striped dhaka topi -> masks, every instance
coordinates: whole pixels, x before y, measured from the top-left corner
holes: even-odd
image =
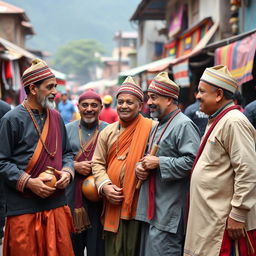
[[[128,76],[122,84],[119,89],[116,96],[117,98],[119,94],[124,93],[131,94],[135,96],[141,101],[143,102],[144,96],[142,89],[138,86],[137,86],[135,82],[131,76]]]
[[[22,76],[22,83],[24,87],[39,81],[51,78],[55,78],[55,76],[50,69],[46,63],[42,60],[38,59],[34,59],[32,62],[31,66],[25,70]]]
[[[167,97],[171,97],[175,99],[178,99],[180,90],[179,86],[168,77],[168,73],[166,72],[161,72],[153,79],[149,86],[148,91],[149,92],[159,94],[159,95]]]
[[[217,65],[219,66],[209,67],[211,68],[206,68],[200,80],[210,85],[224,89],[233,93],[237,90],[238,86],[236,79],[232,76],[227,67],[222,65]]]

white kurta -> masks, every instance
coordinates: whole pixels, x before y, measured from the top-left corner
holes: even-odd
[[[219,122],[213,130],[209,137],[204,149],[194,169],[191,180],[190,197],[190,206],[185,246],[184,252],[184,256],[218,256],[220,251],[227,218],[229,216],[238,221],[246,222],[248,230],[256,229],[256,154],[255,150],[256,140],[256,133],[254,128],[243,114],[238,110],[230,110]],[[210,120],[206,130],[208,130],[214,120]]]

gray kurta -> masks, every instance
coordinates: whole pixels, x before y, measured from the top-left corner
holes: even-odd
[[[199,146],[200,140],[199,132],[195,124],[186,116],[182,113],[180,113],[171,121],[160,142],[160,146],[157,154],[160,160],[160,168],[156,170],[156,183],[155,206],[155,216],[150,222],[147,217],[148,197],[148,180],[144,182],[141,188],[137,210],[137,215],[135,219],[146,222],[160,230],[172,233],[176,233],[181,219],[184,215],[184,211],[186,206],[186,200],[189,182],[189,174]],[[154,144],[160,135],[172,113],[171,113],[160,122],[154,141]],[[151,134],[149,145],[150,145],[152,138]]]
[[[83,204],[88,214],[91,223],[91,227],[85,231],[79,234],[72,234],[71,236],[75,255],[84,255],[84,250],[86,246],[88,256],[100,256],[104,255],[104,242],[102,239],[102,226],[100,222],[100,217],[102,210],[102,201],[96,202],[92,202],[88,200],[83,196]],[[67,132],[70,142],[70,143],[74,156],[80,151],[80,145],[79,132],[78,125],[81,124],[82,136],[85,143],[89,140],[90,137],[95,131],[97,129],[98,123],[93,127],[89,129],[86,124],[83,120],[77,120],[66,125]],[[74,212],[74,205],[75,189],[77,178],[76,174],[74,181],[67,187],[66,191],[68,203],[71,209],[73,215]],[[105,128],[108,124],[105,122],[101,122],[99,126],[99,131]]]
[[[78,130],[78,126],[80,122],[80,120],[76,120],[66,125],[66,128],[71,147],[74,157],[80,150],[80,142]],[[68,203],[71,208],[71,209],[73,213],[74,207],[74,194],[75,190],[74,185],[75,187],[75,181],[74,181],[67,187],[66,191],[67,193]],[[88,141],[89,137],[93,134],[96,129],[98,124],[97,124],[93,127],[90,129],[82,122],[81,124],[82,134],[84,142]],[[106,127],[109,124],[105,122],[101,122],[99,128],[100,131]],[[85,201],[86,201],[84,197],[83,199]],[[75,179],[76,181],[76,177],[75,175]]]

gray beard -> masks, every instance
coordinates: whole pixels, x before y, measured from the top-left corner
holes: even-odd
[[[90,118],[86,118],[82,117],[83,121],[86,123],[91,124],[95,122],[96,122],[96,117],[92,118],[88,119]]]
[[[38,99],[38,101],[41,105],[43,108],[48,109],[54,109],[56,108],[56,104],[54,100],[52,103],[49,99],[49,96],[42,98],[41,98],[40,94],[37,99]]]
[[[159,109],[155,109],[157,110],[153,112],[150,112],[150,117],[155,118],[153,119],[157,118],[156,119],[161,115],[161,113]]]

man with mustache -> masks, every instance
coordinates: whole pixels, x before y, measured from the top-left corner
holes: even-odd
[[[7,113],[1,120],[0,127],[0,131],[2,138],[0,149],[0,173],[5,183],[5,190],[7,215],[4,239],[3,255],[7,256],[36,255],[54,255],[58,256],[67,255],[74,255],[71,242],[70,235],[72,228],[72,219],[70,209],[66,204],[65,189],[74,176],[72,153],[68,140],[64,123],[57,111],[53,109],[55,107],[54,98],[56,94],[56,78],[44,61],[35,58],[30,67],[23,72],[22,81],[27,95],[27,99],[23,103]],[[51,167],[54,171],[54,173],[58,180],[53,188],[44,183],[51,181],[53,177],[39,177],[40,174]]]
[[[191,178],[190,195],[190,204],[184,255],[189,256],[195,255],[206,256],[221,256],[234,255],[237,247],[240,256],[256,255],[251,253],[249,243],[245,238],[247,233],[250,238],[252,245],[256,250],[256,177],[255,164],[256,154],[255,150],[256,138],[256,133],[253,126],[240,110],[240,106],[235,105],[233,101],[234,95],[238,87],[237,81],[231,74],[226,66],[219,65],[214,67],[207,68],[204,72],[200,80],[197,98],[200,102],[200,110],[209,116],[208,124],[199,149],[195,162]]]
[[[117,110],[119,117],[118,121],[107,126],[100,134],[93,158],[92,165],[93,172],[99,192],[105,200],[103,215],[104,232],[105,240],[105,252],[106,256],[119,256],[124,255],[137,256],[139,247],[139,223],[134,220],[137,206],[138,192],[135,188],[137,183],[135,172],[135,168],[136,164],[143,155],[146,147],[148,138],[152,127],[152,120],[143,117],[140,113],[143,102],[143,93],[140,87],[137,86],[131,77],[128,77],[120,87],[117,93]]]
[[[137,165],[136,174],[139,179],[144,181],[141,188],[139,198],[137,210],[136,219],[142,221],[141,240],[141,247],[140,256],[163,256],[167,255],[182,256],[185,229],[184,220],[186,216],[186,201],[189,183],[189,174],[199,146],[200,138],[199,131],[194,123],[178,109],[179,86],[168,78],[168,72],[160,72],[152,81],[148,89],[148,103],[151,117],[157,118],[159,122],[157,127],[152,131],[147,148],[147,155],[143,157]],[[151,155],[150,151],[157,146],[159,147],[156,155]]]
[[[107,123],[99,120],[99,115],[102,108],[102,101],[99,95],[91,89],[89,89],[79,96],[78,108],[81,118],[66,125],[66,127],[72,150],[74,155],[74,168],[76,173],[74,181],[68,187],[67,191],[68,203],[72,211],[74,223],[75,231],[71,236],[74,250],[76,256],[83,256],[85,248],[86,246],[87,256],[104,256],[104,242],[102,238],[102,227],[100,219],[102,208],[102,201],[94,202],[87,199],[82,195],[82,184],[85,178],[92,174],[92,158],[99,134],[107,125]]]

